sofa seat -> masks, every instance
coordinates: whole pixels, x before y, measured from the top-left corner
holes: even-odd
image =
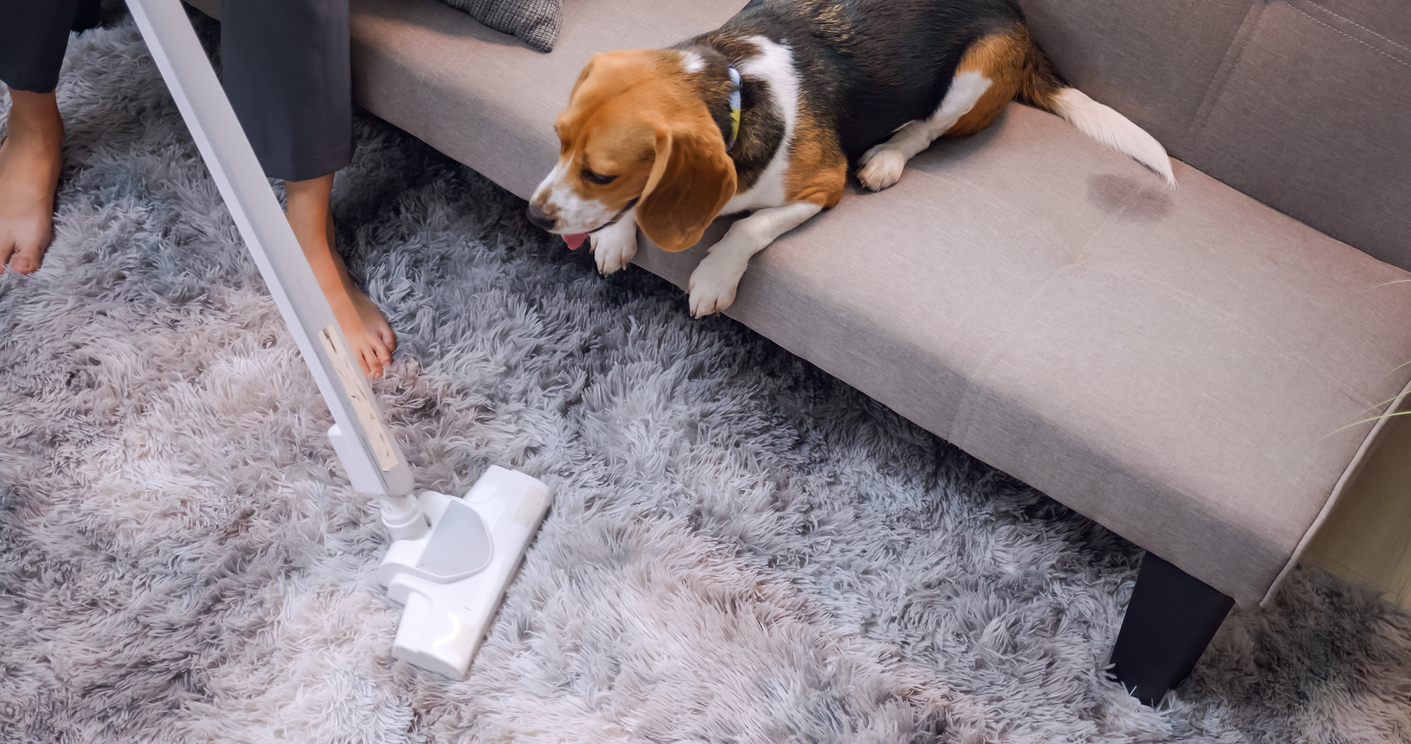
[[[1098,147],[1055,116],[1013,104],[993,129],[967,140],[942,141],[914,161],[897,186],[875,195],[855,187],[839,206],[778,241],[754,259],[728,314],[989,464],[1006,471],[1169,561],[1245,605],[1263,602],[1318,520],[1372,425],[1339,429],[1372,416],[1407,385],[1411,352],[1411,285],[1385,285],[1411,276],[1330,238],[1177,162],[1175,192],[1134,162]],[[705,247],[672,255],[643,246],[637,262],[683,287]]]
[[[1346,428],[1381,411],[1411,380],[1411,332],[1411,284],[1391,284],[1411,275],[1318,232],[1179,162],[1175,191],[1136,163],[1089,140],[1055,116],[1013,104],[993,128],[975,137],[940,142],[912,162],[898,185],[879,195],[852,190],[839,206],[785,236],[754,259],[729,315],[981,459],[1029,483],[1247,606],[1267,601],[1327,511],[1373,429],[1370,422]],[[525,198],[553,164],[559,151],[551,127],[585,61],[596,50],[665,46],[718,25],[744,5],[742,0],[700,0],[664,9],[649,0],[575,0],[565,4],[564,33],[552,55],[539,54],[434,0],[353,0],[354,95],[366,108]],[[701,246],[675,255],[644,245],[635,262],[682,287],[710,241],[725,229],[718,223]]]

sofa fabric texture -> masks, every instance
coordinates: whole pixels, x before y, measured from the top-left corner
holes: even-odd
[[[1021,0],[1035,37],[1067,80],[1098,100],[1117,108],[1160,140],[1172,155],[1266,204],[1388,263],[1411,270],[1411,119],[1411,14],[1405,0],[1166,0],[1158,3],[1133,3],[1116,0],[1071,3],[1060,0]]]
[[[1124,158],[1087,146],[1084,137],[1050,115],[1015,105],[989,134],[941,144],[919,157],[899,184],[883,194],[852,193],[831,214],[778,241],[754,259],[729,314],[981,459],[1014,475],[1177,565],[1246,605],[1260,603],[1322,510],[1367,433],[1367,426],[1337,431],[1403,388],[1407,373],[1386,374],[1411,356],[1411,285],[1378,286],[1408,275],[1244,197],[1190,167],[1177,165],[1181,188],[1173,195]],[[636,260],[683,287],[705,248],[670,255],[644,245]]]
[[[473,17],[493,29],[514,35],[536,50],[550,53],[559,34],[562,21],[562,0],[444,0],[447,4],[467,12]]]
[[[1290,163],[1360,162],[1356,143],[1326,142],[1327,156],[1306,151],[1326,125],[1249,109],[1256,95],[1220,94],[1249,87],[1282,101],[1316,93],[1241,66],[1233,47],[1321,60],[1342,42],[1317,37],[1276,45],[1279,35],[1303,28],[1300,4],[1172,1],[1139,5],[1102,1],[1078,7],[1025,1],[1038,37],[1070,80],[1132,117],[1177,152],[1209,164],[1212,175],[1178,162],[1179,189],[1167,190],[1142,166],[1087,139],[1055,116],[1014,104],[992,129],[971,138],[943,141],[914,160],[897,186],[880,194],[850,193],[840,205],[780,239],[754,259],[728,314],[992,465],[1014,474],[1248,606],[1266,601],[1333,497],[1373,426],[1357,425],[1408,384],[1411,354],[1411,295],[1410,274],[1379,259],[1395,259],[1407,214],[1386,214],[1372,202],[1405,187],[1387,170],[1404,152],[1382,152],[1383,164],[1368,165],[1357,194],[1315,191],[1317,178],[1293,179]],[[611,48],[662,47],[717,26],[740,9],[742,0],[707,0],[665,8],[649,0],[578,0],[565,6],[564,32],[552,56],[493,41],[488,31],[432,0],[353,0],[354,93],[363,105],[524,198],[553,165],[559,148],[550,126],[589,55]],[[1359,96],[1339,104],[1376,136],[1393,136],[1410,116],[1397,95]],[[699,247],[672,255],[644,245],[635,262],[681,286],[724,224],[717,224]],[[1367,244],[1339,241],[1340,210],[1369,215]],[[1240,160],[1241,142],[1286,135],[1291,150]],[[1325,234],[1256,200],[1266,201],[1332,234]],[[1228,184],[1252,184],[1248,196]],[[1393,23],[1375,33],[1402,33]]]

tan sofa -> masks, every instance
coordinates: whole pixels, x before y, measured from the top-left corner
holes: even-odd
[[[1158,0],[1152,2],[1023,0],[1034,34],[1071,83],[1126,114],[1162,141],[1175,159],[1179,190],[1170,191],[1141,166],[1086,139],[1057,117],[1015,104],[991,130],[967,139],[941,142],[912,162],[899,185],[878,195],[852,191],[838,207],[784,237],[754,259],[729,315],[993,466],[1013,474],[1150,551],[1114,655],[1119,677],[1149,701],[1186,674],[1231,604],[1255,606],[1270,600],[1380,431],[1370,419],[1407,390],[1411,356],[1411,283],[1411,226],[1411,19],[1402,0]],[[434,0],[353,0],[354,95],[361,105],[524,198],[556,160],[552,124],[585,60],[597,50],[666,46],[718,25],[744,5],[743,0],[568,0],[562,36],[553,54],[540,54]],[[682,286],[722,224],[700,246],[679,255],[644,246],[635,263]]]

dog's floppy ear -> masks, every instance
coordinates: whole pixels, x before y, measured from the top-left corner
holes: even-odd
[[[735,170],[716,127],[712,126],[707,134],[696,130],[660,128],[656,134],[655,160],[636,212],[638,224],[646,236],[661,248],[672,252],[684,250],[699,241],[706,228],[735,194],[736,186]]]
[[[597,53],[592,56],[582,69],[570,93],[570,101],[573,96],[592,73],[595,64],[603,54]]]

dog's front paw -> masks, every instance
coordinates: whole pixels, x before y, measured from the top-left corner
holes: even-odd
[[[637,247],[635,224],[625,226],[621,222],[589,236],[591,247],[599,273],[608,275],[626,267],[635,255]]]
[[[867,151],[860,160],[861,166],[857,173],[859,181],[867,188],[873,191],[880,191],[893,185],[899,181],[906,162],[906,157],[899,151],[886,143],[876,146]]]
[[[712,261],[713,255],[706,257],[692,274],[688,284],[690,310],[693,317],[700,318],[726,310],[734,301],[738,284],[744,272],[745,265],[723,260]]]

